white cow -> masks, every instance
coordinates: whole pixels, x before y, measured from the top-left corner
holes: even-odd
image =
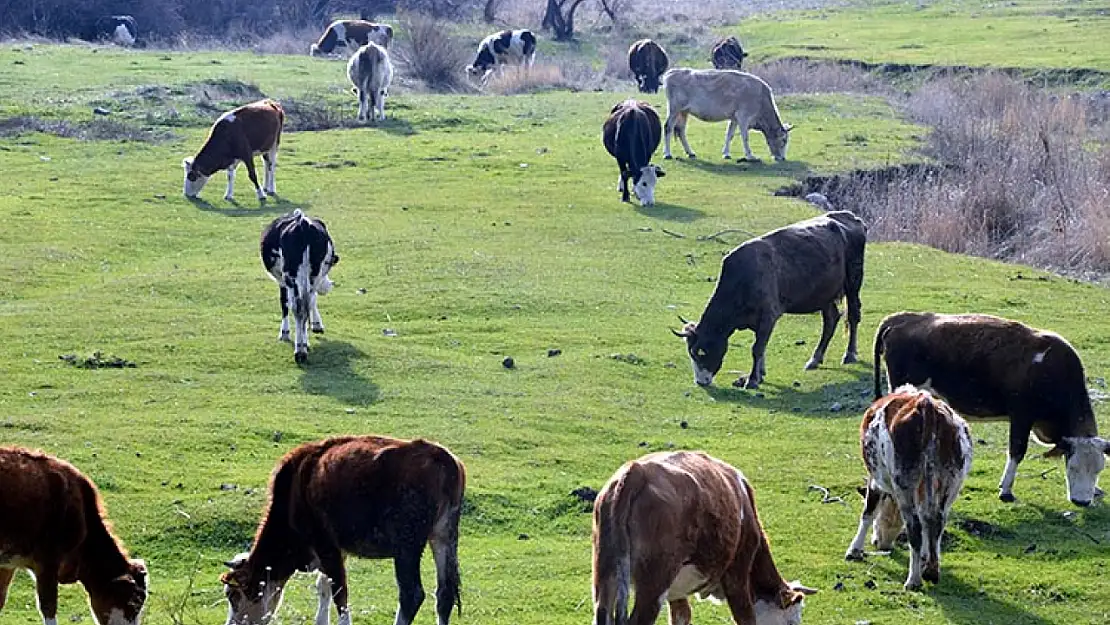
[[[389,54],[385,48],[373,42],[360,47],[348,62],[348,77],[359,100],[358,121],[365,121],[368,117],[372,121],[385,119],[385,98],[394,73]]]

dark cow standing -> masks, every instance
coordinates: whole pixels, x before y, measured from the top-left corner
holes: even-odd
[[[628,52],[629,68],[635,77],[640,91],[646,93],[657,93],[660,86],[660,76],[669,68],[669,61],[665,50],[657,43],[649,39],[642,39],[632,44]]]
[[[135,19],[130,15],[113,15],[99,17],[95,22],[93,31],[88,39],[95,41],[106,40],[122,46],[134,46],[139,38]]]
[[[296,571],[320,571],[317,579],[318,605],[315,623],[327,623],[330,604],[334,597],[340,625],[351,625],[345,559],[348,554],[364,558],[393,560],[400,600],[394,625],[411,625],[426,596],[420,578],[420,561],[426,545],[431,544],[437,574],[436,607],[439,625],[448,625],[453,606],[461,607],[458,561],[459,522],[465,485],[465,467],[452,453],[440,445],[419,439],[411,441],[374,436],[336,438],[300,445],[280,460],[271,478],[269,503],[258,528],[251,551],[227,563],[231,570],[221,576],[230,608],[227,625],[262,625],[272,621],[287,582]]]
[[[333,285],[327,273],[340,261],[324,221],[307,217],[299,208],[276,219],[263,230],[260,247],[262,261],[266,270],[278,284],[282,318],[279,340],[289,341],[289,310],[293,310],[295,339],[295,362],[302,365],[307,359],[309,322],[313,333],[321,333],[325,330],[317,306],[317,294],[327,294]]]
[[[738,39],[731,35],[730,37],[721,39],[716,42],[711,49],[711,61],[715,69],[730,69],[741,70],[743,59],[749,55],[743,49]]]
[[[1069,499],[1078,506],[1088,506],[1098,492],[1097,481],[1110,449],[1110,443],[1098,436],[1097,425],[1087,390],[1083,365],[1076,351],[1065,339],[1055,333],[1034,329],[1021,323],[989,315],[971,314],[949,315],[930,313],[899,312],[884,318],[876,334],[874,352],[875,394],[880,395],[881,364],[884,354],[890,388],[906,384],[930,387],[964,416],[974,419],[1009,418],[1009,457],[1000,484],[1000,500],[1014,502],[1012,488],[1018,464],[1025,458],[1031,431],[1042,444],[1054,446],[1045,456],[1066,456],[1066,476]]]
[[[603,125],[603,143],[608,152],[616,159],[620,171],[618,187],[622,194],[622,201],[628,202],[630,198],[628,187],[631,179],[633,189],[643,206],[654,205],[654,190],[657,179],[666,175],[662,169],[649,163],[660,142],[662,127],[658,114],[648,103],[630,99],[614,106],[609,117]]]
[[[822,313],[823,327],[820,340],[805,369],[815,369],[820,365],[841,316],[838,301],[847,298],[849,340],[843,363],[857,362],[857,328],[861,318],[860,290],[863,282],[866,226],[856,215],[847,211],[835,211],[778,229],[740,245],[725,256],[716,288],[698,323],[686,323],[682,332],[671,331],[686,341],[697,384],[707,386],[719,370],[728,347],[728,338],[737,330],[753,330],[755,334],[752,369],[746,380],[742,377],[734,384],[756,389],[765,376],[765,351],[776,321],[784,314]]]

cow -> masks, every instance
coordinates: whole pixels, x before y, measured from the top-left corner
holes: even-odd
[[[668,69],[669,63],[668,57],[664,49],[657,43],[649,39],[643,39],[633,43],[628,52],[629,67],[637,82],[639,90],[644,93],[657,93],[660,86],[660,76]]]
[[[236,108],[221,115],[212,126],[202,147],[195,157],[183,159],[184,175],[184,196],[195,199],[213,174],[222,169],[227,170],[227,186],[224,199],[230,202],[233,198],[235,172],[240,162],[245,163],[249,178],[255,187],[258,200],[264,202],[267,195],[276,196],[275,172],[277,152],[279,147],[284,120],[284,111],[279,103],[270,99],[265,99]],[[259,186],[254,164],[254,154],[262,153],[264,164],[264,186]]]
[[[473,78],[480,78],[483,83],[487,80],[489,76],[497,67],[509,64],[523,65],[530,68],[534,63],[537,38],[529,29],[521,30],[505,30],[488,35],[480,42],[474,59],[471,64],[466,67],[467,74]]]
[[[89,39],[95,41],[109,41],[117,45],[128,47],[134,46],[137,42],[138,36],[136,21],[132,15],[109,15],[100,17],[95,21],[91,35]]]
[[[906,384],[929,387],[968,419],[1009,419],[1008,458],[1000,484],[1000,499],[1005,502],[1016,501],[1012,491],[1018,465],[1025,457],[1031,431],[1040,443],[1051,447],[1045,457],[1066,457],[1066,481],[1069,500],[1077,506],[1088,506],[1100,491],[1096,485],[1110,447],[1110,442],[1098,436],[1097,424],[1087,390],[1082,361],[1073,347],[1060,335],[1000,317],[978,314],[945,315],[928,312],[900,312],[884,318],[876,333],[874,349],[875,396],[880,394],[881,362],[884,358],[890,389]]]
[[[857,532],[845,556],[847,560],[863,560],[863,545],[869,525],[874,524],[873,541],[879,549],[890,550],[900,528],[890,511],[895,508],[906,528],[911,549],[910,568],[904,587],[909,591],[921,588],[923,581],[939,583],[941,538],[951,508],[971,468],[973,447],[968,425],[952,408],[926,390],[920,390],[910,385],[903,385],[890,394],[874,402],[865,412],[861,425],[861,450],[869,476],[864,507]]]
[[[710,59],[715,69],[726,69],[741,70],[743,59],[747,57],[748,53],[744,51],[738,39],[734,36],[719,39],[711,48]]]
[[[699,321],[695,323],[684,321],[683,331],[671,331],[685,340],[697,383],[700,387],[711,384],[723,361],[731,334],[738,330],[754,330],[752,369],[746,380],[742,375],[733,385],[756,389],[765,377],[765,351],[776,322],[783,314],[808,314],[821,311],[823,323],[821,338],[805,369],[816,369],[822,362],[841,315],[838,304],[841,298],[847,298],[848,347],[842,361],[846,365],[857,361],[857,330],[861,317],[860,290],[863,282],[866,225],[850,211],[834,211],[775,230],[746,242],[731,251],[722,261],[722,270],[715,289]]]
[[[385,98],[393,76],[393,68],[389,54],[385,48],[371,41],[362,47],[349,59],[347,69],[348,77],[359,100],[358,121],[385,119]]]
[[[735,130],[739,128],[745,153],[744,161],[757,161],[750,149],[748,136],[750,127],[762,132],[775,161],[780,162],[786,160],[789,132],[794,127],[783,124],[770,87],[766,82],[754,75],[734,70],[697,70],[677,67],[664,74],[663,81],[667,90],[668,114],[664,131],[664,159],[671,159],[670,142],[672,133],[678,137],[689,158],[696,158],[686,139],[686,125],[689,114],[708,123],[729,120],[722,154],[725,159],[731,158],[730,146]]]
[[[279,286],[279,297],[282,313],[279,341],[290,341],[288,311],[293,310],[295,339],[294,348],[294,360],[298,365],[307,362],[309,323],[313,333],[324,333],[324,327],[317,305],[317,295],[329,293],[333,285],[328,272],[340,261],[324,221],[306,216],[299,208],[290,213],[276,218],[261,233],[260,252],[264,268]]]
[[[817,591],[795,582],[786,583],[776,568],[765,533],[759,520],[751,485],[739,470],[702,452],[680,451],[649,454],[622,466],[596,496],[593,513],[593,625],[652,625],[665,602],[669,602],[670,625],[691,625],[690,594],[726,602],[737,625],[774,624],[800,625],[804,597]],[[636,597],[630,620],[626,613],[631,586]]]
[[[665,175],[664,171],[649,161],[660,143],[661,125],[657,112],[646,102],[630,99],[614,106],[603,126],[602,140],[605,148],[616,160],[620,171],[618,189],[622,194],[622,202],[629,202],[630,198],[628,187],[631,179],[633,190],[643,206],[654,205],[654,190],[657,180]]]
[[[394,34],[392,26],[387,24],[375,23],[365,20],[338,20],[331,23],[318,40],[310,46],[310,56],[323,56],[333,53],[337,47],[343,47],[346,51],[354,50],[371,42],[376,43],[384,48],[390,48]]]
[[[17,447],[0,447],[0,612],[4,606],[13,577],[18,570],[27,569],[35,578],[39,611],[46,625],[57,625],[58,584],[81,583],[87,591],[92,615],[97,625],[139,625],[148,592],[148,571],[143,559],[130,559],[107,520],[99,493],[93,482],[70,463],[41,452]]]
[[[453,606],[462,611],[458,557],[459,523],[465,486],[465,467],[447,448],[424,440],[405,440],[376,436],[347,436],[303,444],[285,455],[276,466],[270,482],[270,496],[251,549],[226,563],[231,569],[220,576],[230,607],[227,625],[265,625],[276,615],[286,583],[296,571],[317,572],[318,604],[315,623],[328,623],[329,605],[334,597],[340,625],[351,625],[345,556],[393,560],[399,595],[395,625],[411,625],[425,597],[420,575],[420,562],[426,544],[431,544],[437,575],[436,604],[439,625],[448,625]]]

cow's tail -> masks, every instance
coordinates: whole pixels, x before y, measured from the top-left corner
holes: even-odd
[[[874,389],[873,398],[876,400],[883,396],[881,389],[881,382],[882,378],[881,367],[881,362],[885,347],[884,343],[886,336],[892,328],[886,318],[881,323],[875,335],[873,353]]]
[[[597,497],[594,512],[594,530],[593,595],[595,607],[595,625],[626,625],[631,584],[631,536],[630,531],[632,504],[647,484],[642,469],[637,463],[631,463],[622,479],[613,483]]]
[[[435,499],[436,510],[429,539],[432,543],[437,573],[436,608],[440,614],[449,614],[452,604],[462,615],[461,582],[458,558],[459,528],[461,518],[466,478],[464,466],[451,452],[437,445],[419,439],[413,443],[423,443],[431,457],[437,479],[431,482],[429,495]]]

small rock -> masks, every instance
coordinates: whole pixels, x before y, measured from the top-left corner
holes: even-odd
[[[791,407],[791,412],[796,413],[800,413],[802,410],[802,408],[798,406],[793,406],[795,407]]]
[[[228,483],[224,483],[219,486],[221,491],[228,491],[237,490],[237,485]]]
[[[598,493],[595,489],[587,486],[583,486],[575,489],[569,493],[573,496],[584,502],[589,502],[591,503],[595,501]]]
[[[395,337],[397,336],[397,332],[393,329],[389,328],[385,328],[382,332],[384,337]]]
[[[562,352],[562,350],[558,348],[552,348],[547,350],[547,355],[549,358],[559,356]]]
[[[513,369],[515,366],[515,360],[511,357],[505,357],[502,361],[503,367],[507,369]]]
[[[867,620],[857,620],[854,625],[871,625],[871,621]]]
[[[50,162],[52,159],[48,156],[40,156],[40,161],[45,162]]]
[[[93,109],[93,113],[96,115],[107,116],[111,114],[111,112],[103,107],[98,106]]]
[[[829,408],[830,411],[835,413],[843,410],[843,405],[839,402],[834,402]]]
[[[141,458],[142,456],[142,452],[137,452],[139,451],[135,452],[135,456],[138,458]]]
[[[765,393],[761,392],[755,392],[754,397],[758,399],[762,399],[765,398]]]
[[[1025,554],[1029,554],[1033,553],[1037,550],[1037,546],[1036,543],[1032,543],[1025,548],[1024,551]]]
[[[367,293],[367,289],[363,287],[356,290],[357,295],[358,294],[363,295]]]
[[[686,420],[682,420],[679,425],[681,429],[688,429],[689,425],[687,421]]]
[[[667,449],[671,449],[675,448],[675,443],[670,441],[668,441],[665,445],[665,446]]]
[[[799,339],[795,341],[795,345],[800,346],[807,344],[805,339]]]
[[[984,439],[980,438],[976,440],[977,445],[986,446],[990,444]]]
[[[164,194],[155,194],[154,196],[156,199],[165,200],[167,196]]]
[[[177,482],[179,483],[175,484],[174,488],[179,490],[184,488],[184,486],[182,482]]]
[[[163,480],[161,483],[161,487],[162,485],[163,487],[168,486],[169,482],[167,480]]]
[[[792,385],[794,388],[798,388],[801,386],[801,382],[797,380],[793,381]]]
[[[348,408],[345,410],[346,414],[354,414],[356,413],[356,409],[354,408]]]
[[[806,195],[804,199],[809,202],[821,208],[826,211],[832,211],[833,207],[831,203],[827,198],[827,197],[820,193],[813,192]]]
[[[273,442],[278,443],[282,441],[283,436],[283,432],[279,431],[275,431],[274,433],[273,431],[272,438]]]
[[[844,589],[844,585],[842,581],[837,581],[833,588],[834,591],[843,591]]]
[[[644,441],[640,441],[642,442],[639,442],[638,447],[642,447],[640,448],[646,447],[648,446],[648,442]]]
[[[529,535],[524,533],[520,533],[517,538],[522,541],[527,540],[529,540]]]
[[[868,590],[873,590],[877,588],[877,585],[874,581],[869,579],[863,584],[865,588],[870,589]]]
[[[663,364],[664,368],[666,368],[671,369],[676,367],[675,363],[671,362],[667,362]]]

